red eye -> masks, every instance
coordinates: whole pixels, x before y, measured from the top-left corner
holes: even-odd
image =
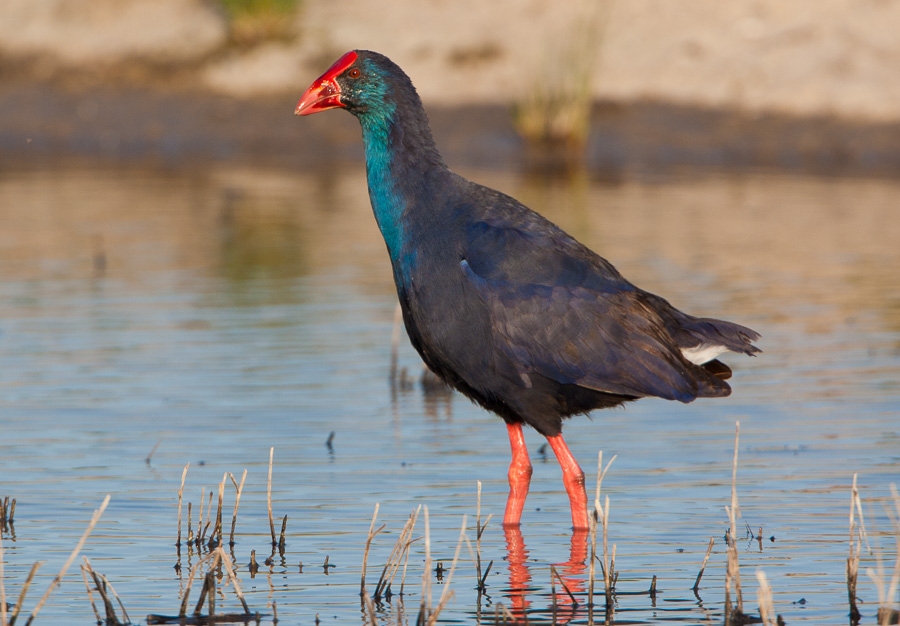
[[[360,77],[361,73],[359,69],[357,68],[352,68],[347,72],[348,77],[352,79],[356,79]]]

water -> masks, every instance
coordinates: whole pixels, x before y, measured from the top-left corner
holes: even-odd
[[[188,461],[185,499],[196,509],[227,473],[249,472],[238,515],[234,551],[250,608],[271,615],[274,600],[281,623],[365,623],[357,592],[366,536],[376,502],[385,530],[374,539],[369,559],[370,591],[408,515],[420,505],[429,507],[431,553],[449,569],[464,514],[473,543],[477,480],[483,483],[482,516],[493,515],[482,539],[482,560],[493,561],[486,597],[477,602],[474,565],[465,546],[450,588],[456,593],[440,616],[444,622],[491,622],[499,606],[552,622],[551,563],[578,595],[579,607],[560,601],[556,621],[587,624],[586,573],[555,463],[539,455],[541,437],[527,433],[536,468],[520,536],[505,536],[499,524],[506,497],[507,444],[502,423],[459,396],[389,384],[390,345],[395,305],[387,257],[370,212],[361,167],[311,174],[218,167],[182,171],[65,167],[5,172],[0,184],[0,495],[18,498],[14,530],[3,535],[6,598],[15,599],[33,562],[43,562],[24,607],[30,611],[74,547],[106,493],[112,501],[81,553],[112,583],[136,623],[149,613],[176,614],[195,551],[175,550],[177,489]],[[717,623],[724,614],[724,553],[735,422],[741,422],[738,481],[745,612],[756,613],[756,569],[763,568],[772,586],[776,611],[791,623],[845,624],[848,610],[844,580],[851,478],[858,472],[870,542],[889,572],[896,557],[895,534],[885,508],[900,465],[900,184],[882,180],[838,180],[752,175],[598,184],[582,176],[547,181],[498,171],[465,171],[467,175],[523,199],[613,261],[628,278],[692,313],[730,318],[762,332],[760,358],[732,357],[734,395],[684,406],[651,399],[567,423],[566,438],[593,481],[598,450],[617,457],[602,485],[611,502],[609,541],[616,546],[618,623]],[[91,623],[94,619],[76,562],[38,616],[37,623]],[[413,623],[423,592],[424,540],[413,544],[404,597],[378,606],[380,624]],[[272,494],[276,531],[287,514],[286,553],[268,567],[261,562],[271,552],[265,489],[270,446],[275,448]],[[873,623],[879,591],[864,572],[877,558],[864,554],[858,593],[864,623]],[[405,340],[398,355],[408,377],[417,380],[422,366]],[[717,541],[697,597],[690,591],[711,536]],[[229,480],[225,493],[226,532],[235,496]],[[251,579],[247,564],[254,548],[262,569]],[[229,590],[219,610],[241,610]],[[659,579],[655,602],[646,593],[654,574]],[[762,542],[745,538],[745,526],[762,533]],[[414,536],[425,535],[422,516]]]

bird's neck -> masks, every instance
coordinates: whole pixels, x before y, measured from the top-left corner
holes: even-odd
[[[404,215],[428,194],[427,184],[435,170],[446,169],[435,146],[424,111],[420,104],[409,111],[402,111],[396,108],[379,114],[359,115],[365,149],[369,195],[375,216],[396,270],[409,261],[403,259],[404,237]]]

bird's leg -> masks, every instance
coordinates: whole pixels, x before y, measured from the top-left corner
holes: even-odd
[[[508,432],[510,443],[512,458],[509,468],[508,477],[510,489],[504,516],[503,526],[519,526],[525,502],[529,489],[532,473],[532,468],[525,441],[521,423],[507,423]]]
[[[557,458],[562,470],[564,484],[569,497],[574,530],[584,530],[589,528],[587,512],[587,500],[584,473],[580,466],[572,454],[564,440],[562,434],[552,436],[548,436],[547,439]]]

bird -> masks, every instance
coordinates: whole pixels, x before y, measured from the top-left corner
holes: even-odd
[[[302,93],[294,114],[304,116],[331,109],[344,109],[358,119],[363,139],[368,190],[373,212],[388,252],[404,324],[410,340],[427,367],[450,386],[505,421],[510,444],[509,491],[502,525],[519,528],[533,471],[522,427],[528,425],[545,437],[560,464],[574,530],[589,528],[584,473],[561,433],[564,419],[597,409],[610,408],[648,396],[689,403],[697,398],[729,396],[731,369],[717,358],[725,352],[753,355],[762,351],[752,343],[761,337],[756,331],[732,322],[687,315],[661,297],[641,289],[624,278],[614,266],[547,219],[506,194],[468,180],[450,170],[437,149],[422,102],[408,74],[387,57],[374,51],[352,50],[343,55]]]

